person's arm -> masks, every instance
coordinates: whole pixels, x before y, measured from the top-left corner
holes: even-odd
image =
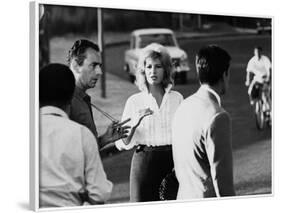
[[[246,76],[246,78],[245,85],[248,86],[250,85],[250,72],[247,71]]]
[[[250,73],[253,73],[253,67],[252,69],[253,65],[252,66],[253,62],[253,59],[252,59],[248,62],[246,70],[246,78],[245,85],[248,86],[250,85]]]
[[[153,114],[153,111],[148,108],[146,109],[140,110],[137,114],[133,115],[136,116],[133,118],[134,122],[130,124],[132,124],[132,126],[129,132],[128,137],[127,137],[122,140],[116,141],[116,143],[115,144],[117,149],[120,150],[127,149],[125,150],[131,149],[134,145],[135,144],[130,142],[132,142],[132,139],[136,131],[136,130],[140,124],[143,119],[148,116]]]
[[[124,110],[122,116],[122,121],[129,119],[131,119],[130,120],[127,125],[131,127],[129,130],[128,137],[121,140],[119,140],[115,142],[115,146],[119,151],[123,150],[127,150],[131,149],[135,146],[135,142],[133,140],[137,128],[140,124],[142,120],[145,116],[149,116],[147,115],[153,111],[150,110],[148,114],[146,110],[145,112],[145,108],[142,112],[137,112],[138,107],[138,96],[131,96],[127,101],[125,105]]]
[[[91,132],[86,128],[82,127],[82,140],[83,150],[85,162],[84,172],[85,176],[85,187],[87,191],[88,195],[88,200],[87,202],[93,205],[96,204],[101,204],[108,200],[110,196],[112,189],[112,183],[108,180],[104,170],[100,157],[97,143],[95,138]]]
[[[272,81],[271,80],[271,73],[272,69],[271,71],[272,68],[270,59],[266,56],[264,56],[264,60],[266,61],[264,61],[267,73],[266,78],[265,76],[265,81],[268,82]]]
[[[209,128],[207,132],[207,138],[205,146],[210,166],[211,173],[213,184],[217,197],[226,196],[233,196],[235,195],[233,179],[233,161],[232,156],[231,133],[231,122],[229,114],[225,112],[217,114],[213,119]]]
[[[124,141],[125,145],[128,145],[131,141],[133,136],[136,130],[140,124],[141,122],[145,117],[153,114],[153,111],[148,108],[146,108],[148,109],[140,110],[136,116],[137,116],[136,122],[137,123],[133,125],[129,134],[127,138],[123,139],[123,143]]]

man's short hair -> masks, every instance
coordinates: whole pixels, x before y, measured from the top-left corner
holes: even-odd
[[[223,74],[226,73],[227,74],[230,64],[231,56],[223,49],[218,46],[214,45],[210,45],[200,49],[196,57],[196,66],[199,77],[199,81],[203,84],[204,83],[211,85],[211,86],[216,84],[223,78]]]
[[[75,80],[74,76],[72,72],[66,65],[60,64],[54,64],[56,63],[47,65],[40,70],[39,75],[39,101],[41,106],[47,105],[51,105],[61,107],[59,106],[64,106],[70,103],[72,99],[75,87]]]
[[[73,45],[69,51],[68,56],[68,60],[67,58],[68,64],[70,64],[72,59],[75,59],[77,63],[79,66],[83,65],[83,63],[86,57],[86,53],[87,49],[91,48],[98,52],[100,51],[98,45],[88,40],[84,39],[80,39],[76,41],[75,41]]]

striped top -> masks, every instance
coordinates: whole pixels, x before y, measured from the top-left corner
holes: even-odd
[[[171,90],[171,85],[165,91],[160,108],[151,93],[146,92],[142,92],[132,95],[127,101],[123,113],[122,120],[126,120],[128,118],[132,118],[128,125],[133,126],[136,124],[138,116],[138,112],[143,109],[150,108],[153,112],[153,114],[144,118],[141,123],[136,130],[130,144],[125,145],[122,140],[116,141],[115,146],[120,150],[124,149],[128,150],[132,148],[137,145],[143,144],[149,146],[155,146],[172,145],[171,124],[175,111],[183,100],[183,96],[179,93]]]

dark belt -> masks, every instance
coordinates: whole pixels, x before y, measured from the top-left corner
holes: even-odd
[[[168,145],[156,146],[150,146],[142,145],[138,145],[136,149],[136,153],[150,151],[168,151],[172,149],[172,145]]]

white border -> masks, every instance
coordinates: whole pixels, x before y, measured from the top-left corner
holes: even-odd
[[[29,175],[30,173],[29,184],[29,197],[30,205],[31,209],[36,210],[35,206],[36,200],[36,195],[37,197],[35,190],[36,186],[35,184],[36,180],[35,180],[37,176],[35,172],[36,153],[35,150],[35,128],[35,106],[34,102],[35,96],[35,78],[34,80],[35,72],[35,41],[35,37],[36,33],[35,26],[36,21],[35,16],[35,3],[33,2],[34,3],[30,3],[30,33],[29,37],[30,47],[30,57],[29,61],[30,67],[30,90],[29,88],[30,96],[30,127],[29,131],[30,139],[30,154],[29,158],[30,168]]]
[[[29,55],[27,54],[29,47],[28,41],[29,29],[29,0],[12,0],[3,2],[1,9],[1,51],[0,52],[2,61],[1,66],[1,114],[1,151],[0,155],[1,169],[1,191],[0,196],[1,204],[0,208],[2,212],[28,212],[28,204],[29,160],[29,128],[28,124],[29,114],[29,80]],[[103,7],[142,8],[147,8],[166,11],[177,11],[181,12],[184,8],[184,12],[199,11],[198,14],[206,10],[208,14],[223,14],[234,15],[231,13],[237,13],[239,17],[244,14],[247,16],[258,16],[255,14],[266,14],[266,16],[274,17],[274,36],[272,42],[272,49],[274,58],[281,55],[280,46],[281,31],[280,33],[281,20],[280,7],[277,0],[269,0],[265,1],[261,0],[250,1],[240,0],[231,1],[217,0],[202,0],[198,1],[176,0],[169,1],[157,0],[144,0],[140,1],[136,0],[82,0],[87,4],[95,4],[96,6],[102,3]],[[160,205],[145,205],[129,207],[107,208],[95,209],[94,211],[103,212],[143,212],[148,211],[175,212],[179,211],[190,212],[256,212],[276,212],[280,207],[281,192],[280,181],[281,177],[280,170],[280,154],[281,146],[279,142],[281,140],[279,132],[273,129],[273,141],[278,141],[273,145],[274,161],[274,197],[247,199],[237,199],[203,202],[193,202],[173,204],[168,203]],[[273,61],[274,77],[274,91],[279,91],[281,76],[280,60]],[[274,93],[274,121],[273,125],[278,128],[278,124],[280,120],[280,98],[276,97],[277,92]],[[72,3],[77,5],[81,2],[77,0],[60,0],[60,4]],[[85,209],[82,212],[93,212],[94,209]],[[72,211],[59,211],[62,212],[81,212],[81,210],[74,210]]]
[[[163,8],[159,6],[157,7],[149,6],[147,7],[143,5],[138,6],[134,4],[131,6],[127,6],[128,4],[123,5],[122,7],[122,2],[118,1],[118,4],[116,0],[113,4],[109,5],[104,2],[104,0],[102,1],[97,1],[97,3],[92,1],[86,1],[82,2],[77,0],[69,2],[70,1],[66,1],[46,0],[37,0],[36,2],[40,4],[58,5],[65,6],[87,7],[91,7],[113,9],[137,10],[149,11],[162,12],[183,13],[201,14],[210,15],[231,16],[243,17],[262,18],[273,18],[273,16],[268,14],[260,14],[256,15],[252,14],[238,13],[240,14],[227,13],[223,11],[217,12],[213,12],[183,9],[168,9],[164,7]]]
[[[76,210],[95,209],[111,207],[137,206],[142,205],[160,204],[167,203],[171,204],[176,203],[181,203],[203,201],[226,200],[239,199],[252,198],[269,197],[274,195],[274,181],[273,174],[274,172],[273,167],[273,163],[272,164],[272,194],[258,195],[237,196],[229,198],[219,198],[201,199],[181,201],[158,202],[138,203],[133,203],[135,204],[129,203],[111,204],[92,206],[63,207],[55,208],[39,208],[38,198],[39,196],[39,187],[38,176],[39,172],[38,163],[35,163],[35,174],[37,174],[35,180],[35,190],[36,197],[35,206],[34,210],[41,212],[63,210]],[[188,12],[184,11],[165,9],[167,10],[161,9],[162,10],[157,9],[140,7],[123,7],[119,5],[111,6],[105,6],[99,3],[99,4],[75,2],[70,3],[68,2],[64,3],[56,1],[40,0],[35,2],[35,8],[36,12],[35,16],[38,21],[38,4],[59,5],[63,6],[90,7],[95,7],[110,8],[121,9],[138,10],[142,10],[174,12],[179,12],[186,13]],[[274,26],[274,17],[269,15],[265,16],[257,15],[236,15],[224,13],[220,13],[200,12],[201,14],[218,15],[227,16],[252,17],[256,17],[271,18]],[[38,148],[38,131],[34,131],[36,132],[35,137],[36,138],[35,143],[35,150],[39,149]],[[36,45],[35,52],[38,53],[38,36],[34,39],[36,40]],[[37,110],[35,114],[35,124],[38,124],[38,110]],[[36,88],[38,88],[38,75],[35,75]],[[37,109],[38,109],[38,98],[35,98],[35,105]],[[36,35],[38,35],[38,23],[35,28],[36,28]],[[35,159],[37,159],[36,162],[38,162],[38,153],[35,152],[36,156]],[[35,60],[37,64],[34,66],[38,68],[38,60]],[[189,11],[188,13],[199,13],[199,12]],[[273,44],[272,46],[272,57],[273,55]],[[36,54],[36,59],[38,59],[38,54]],[[272,35],[272,44],[273,40],[274,35]],[[39,126],[35,125],[35,129]],[[35,97],[38,97],[38,95],[35,94]],[[272,156],[272,162],[273,162],[273,155]],[[38,71],[35,69],[35,73]],[[30,165],[34,165],[33,161],[32,164]],[[38,92],[38,89],[35,90]]]
[[[272,174],[272,179],[271,177],[272,183],[272,193],[275,197],[276,193],[276,185],[275,180],[276,182],[275,175],[276,177],[275,166],[275,134],[276,122],[275,105],[275,101],[276,95],[275,97],[276,86],[275,82],[276,80],[275,76],[276,78],[275,54],[275,33],[276,27],[275,18],[272,18],[272,40],[271,45],[272,45],[271,49],[272,63],[272,71],[271,75],[272,79],[271,83],[272,89],[272,104],[271,102],[272,110],[272,130],[271,149],[271,156],[272,156],[271,160],[272,164],[271,166]]]
[[[30,184],[30,190],[29,194],[30,198],[30,208],[35,211],[39,211],[39,97],[39,74],[38,76],[39,70],[39,4],[36,2],[30,2]]]

